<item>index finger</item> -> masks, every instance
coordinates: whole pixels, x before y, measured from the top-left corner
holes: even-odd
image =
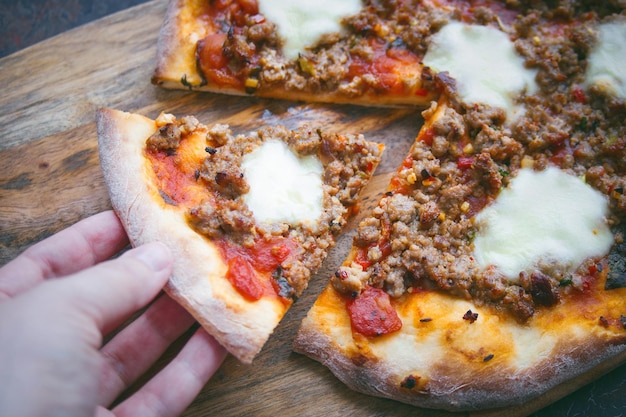
[[[46,279],[68,275],[94,265],[111,257],[123,249],[128,243],[128,238],[118,218],[113,211],[105,211],[87,218],[30,247],[20,255],[0,269],[0,300],[7,297],[12,297],[35,286],[42,281]]]

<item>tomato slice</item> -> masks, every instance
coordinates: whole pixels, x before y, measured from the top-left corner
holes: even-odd
[[[348,70],[348,77],[350,78],[367,74],[374,77],[378,82],[378,89],[399,95],[409,93],[405,85],[404,81],[416,76],[416,68],[418,68],[418,57],[412,52],[405,49],[392,47],[387,43],[375,38],[369,39],[369,44],[373,52],[373,56],[370,60],[357,56],[352,57]]]
[[[205,74],[209,81],[219,86],[241,87],[244,84],[230,68],[228,59],[223,55],[223,47],[228,35],[224,33],[212,33],[197,43],[197,58],[201,71]]]
[[[268,240],[258,240],[250,251],[250,256],[253,260],[255,269],[261,272],[273,272],[292,254],[295,248],[295,244],[292,240],[281,237],[274,237]]]
[[[242,295],[247,299],[253,301],[259,300],[263,294],[263,287],[256,275],[255,271],[249,261],[243,257],[237,256],[229,260],[228,265],[228,269],[226,277],[237,290]]]
[[[356,297],[350,299],[347,303],[347,308],[351,322],[352,330],[367,337],[375,337],[391,333],[401,329],[402,323],[394,307],[392,306],[390,297],[387,293],[380,289],[372,287],[367,287],[363,292]]]
[[[457,167],[462,170],[469,169],[473,167],[474,161],[474,157],[459,157],[457,160]]]
[[[273,284],[272,275],[289,256],[294,256],[296,244],[292,239],[283,237],[274,237],[268,240],[258,239],[253,246],[249,248],[235,244],[225,239],[219,241],[218,246],[222,255],[226,261],[228,266],[226,277],[239,293],[247,299],[253,301],[258,300],[265,295],[275,294],[281,296]]]

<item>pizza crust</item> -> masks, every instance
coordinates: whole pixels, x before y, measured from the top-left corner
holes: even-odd
[[[143,155],[146,140],[157,128],[154,121],[139,115],[108,109],[99,109],[97,116],[100,160],[105,180],[108,187],[112,205],[123,224],[133,245],[137,246],[153,241],[161,241],[169,247],[175,259],[173,273],[165,289],[169,295],[187,309],[192,316],[232,354],[244,363],[249,363],[260,350],[286,310],[286,306],[277,299],[264,299],[254,302],[247,301],[223,278],[226,268],[215,246],[210,241],[193,231],[186,222],[184,212],[164,203],[157,190],[151,183],[151,172]]]
[[[159,33],[157,47],[157,63],[155,72],[153,76],[153,83],[168,88],[179,88],[183,87],[181,80],[184,78],[190,85],[200,85],[203,81],[195,66],[195,55],[196,43],[207,35],[207,28],[196,18],[201,2],[196,0],[191,1],[183,0],[175,0],[168,3],[164,20]]]
[[[598,326],[596,318],[581,315],[577,305],[562,303],[553,312],[542,312],[529,324],[521,325],[487,308],[479,308],[466,301],[436,292],[413,293],[410,300],[404,300],[401,315],[403,327],[399,332],[373,339],[353,335],[345,308],[345,300],[329,284],[302,323],[294,343],[294,351],[305,354],[329,368],[335,376],[352,389],[366,394],[393,399],[420,407],[462,411],[496,408],[524,403],[550,390],[559,391],[559,385],[577,386],[576,380],[587,381],[626,360],[626,333]],[[466,308],[478,313],[478,320],[471,324],[462,318]],[[626,296],[625,289],[614,293],[615,300]],[[607,307],[607,314],[616,314],[616,307]],[[429,321],[420,321],[427,312],[433,318]]]

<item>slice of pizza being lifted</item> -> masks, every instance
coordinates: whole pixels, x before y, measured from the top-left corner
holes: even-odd
[[[358,194],[371,177],[381,157],[384,146],[366,141],[362,135],[341,135],[307,127],[291,130],[279,126],[265,127],[251,134],[233,136],[227,125],[205,126],[192,116],[179,118],[163,113],[155,121],[140,115],[102,108],[97,115],[100,160],[113,207],[123,223],[133,244],[138,245],[151,241],[161,241],[169,247],[175,258],[173,273],[165,291],[188,310],[206,330],[242,362],[251,363],[289,307],[306,287],[311,276],[321,265],[338,234],[356,207]]]
[[[352,249],[302,322],[293,349],[325,364],[343,383],[360,392],[390,398],[423,407],[456,410],[488,409],[524,403],[568,381],[595,376],[626,360],[626,164],[626,94],[621,87],[626,73],[613,65],[606,52],[623,56],[626,27],[623,17],[593,18],[586,14],[556,25],[549,12],[533,15],[532,25],[522,17],[506,36],[500,27],[450,22],[439,30],[424,58],[442,92],[440,100],[423,113],[426,122],[374,211],[359,223]],[[558,61],[541,58],[558,54]],[[516,70],[513,80],[503,79]],[[508,68],[504,74],[492,68]],[[462,64],[454,58],[463,55]]]

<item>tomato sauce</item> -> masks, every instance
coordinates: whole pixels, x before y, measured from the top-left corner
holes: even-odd
[[[294,241],[288,238],[274,237],[269,240],[258,239],[250,249],[223,239],[217,242],[222,256],[228,264],[228,269],[226,277],[239,293],[250,301],[255,301],[265,296],[277,296],[276,288],[272,282],[272,274],[287,260],[294,254],[296,245]]]
[[[473,167],[474,163],[474,157],[459,157],[457,160],[457,167],[462,170],[470,169]]]
[[[250,301],[255,301],[260,299],[264,293],[263,283],[258,278],[249,260],[244,257],[236,256],[228,259],[228,270],[226,274],[226,277],[231,284],[235,287],[240,294]]]
[[[223,53],[223,46],[227,39],[227,34],[223,33],[217,33],[209,35],[198,43],[197,52],[198,62],[201,70],[209,80],[210,82],[220,86],[229,86],[235,88],[240,88],[243,84],[243,80],[228,66],[229,62]]]
[[[347,74],[347,79],[351,79],[357,76],[362,76],[366,74],[373,75],[378,82],[377,86],[379,90],[399,95],[410,93],[405,86],[404,79],[408,79],[415,74],[407,74],[407,71],[418,67],[419,61],[417,56],[412,52],[402,48],[390,47],[388,43],[376,38],[372,38],[369,42],[373,52],[373,56],[371,60],[358,56],[353,56]]]
[[[251,62],[239,63],[224,51],[229,39],[229,33],[242,33],[249,17],[257,23],[263,22],[264,18],[259,13],[257,0],[217,0],[208,5],[203,15],[203,20],[209,22],[212,26],[216,26],[212,32],[197,43],[196,57],[199,68],[209,83],[224,87],[231,87],[237,89],[243,88],[248,74],[242,67],[249,66]],[[246,57],[246,61],[257,60],[256,56]]]
[[[422,131],[419,139],[427,145],[431,147],[433,142],[434,136],[434,131],[433,129],[429,127],[430,128],[426,128]]]
[[[399,175],[394,175],[390,181],[389,188],[391,192],[407,195],[410,193],[414,186],[410,184],[405,180],[399,177]],[[404,160],[402,164],[398,169],[398,172],[404,169],[408,169],[412,168],[413,164],[413,158],[409,154]]]
[[[255,15],[259,13],[258,1],[254,0],[215,0],[212,4],[212,9],[214,14],[215,20],[222,20],[227,21],[237,26],[241,26],[245,25],[245,15]]]
[[[354,262],[358,263],[365,270],[375,263],[384,259],[391,254],[392,250],[389,238],[391,231],[391,225],[389,221],[382,220],[381,229],[381,237],[378,241],[371,244],[364,248],[358,248],[355,255]],[[371,261],[368,256],[368,251],[374,247],[378,247],[382,257],[376,261]]]
[[[489,203],[490,199],[486,196],[478,196],[480,197],[472,196],[468,196],[466,201],[469,203],[469,208],[465,215],[470,218],[476,215]]]
[[[550,161],[557,166],[562,167],[566,158],[573,158],[573,154],[574,150],[571,146],[569,140],[564,140],[563,142],[556,144],[552,146],[553,151],[550,157]]]
[[[195,172],[184,169],[184,160],[176,154],[169,154],[164,151],[160,151],[154,152],[150,151],[146,151],[149,160],[151,161],[153,170],[157,181],[157,186],[162,197],[168,204],[177,205],[183,204],[188,205],[197,201],[199,196]]]

